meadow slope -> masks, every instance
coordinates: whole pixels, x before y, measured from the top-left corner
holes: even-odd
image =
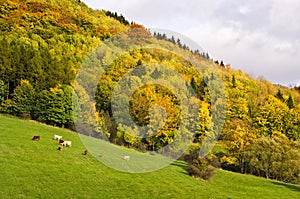
[[[255,177],[253,176],[242,175],[221,170],[216,172],[215,176],[208,182],[194,179],[186,174],[184,162],[176,162],[165,168],[154,172],[141,174],[131,174],[114,170],[107,167],[100,162],[90,154],[86,156],[82,155],[85,148],[77,134],[68,130],[56,128],[33,122],[21,120],[13,117],[0,115],[0,162],[0,173],[1,177],[0,186],[0,192],[1,198],[300,198],[300,187],[292,185]],[[57,150],[58,142],[51,140],[54,134],[62,135],[65,139],[72,140],[73,146],[62,151]],[[31,141],[32,135],[41,135],[41,141]]]

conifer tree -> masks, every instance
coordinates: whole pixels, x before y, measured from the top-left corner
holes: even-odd
[[[232,87],[235,88],[236,88],[236,82],[235,75],[233,75],[232,78]]]
[[[282,93],[280,89],[278,89],[278,91],[275,96],[277,98],[283,102],[284,102],[284,98]]]
[[[295,108],[293,97],[290,95],[289,94],[289,99],[288,97],[286,104],[287,102],[287,106],[289,107],[289,109]]]

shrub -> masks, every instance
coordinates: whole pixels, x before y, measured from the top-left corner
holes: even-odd
[[[213,176],[215,169],[214,167],[210,165],[208,160],[205,156],[205,158],[199,158],[193,161],[193,163],[188,166],[188,171],[189,175],[193,176],[194,177],[199,177],[205,180],[208,180]]]
[[[189,175],[195,177],[199,177],[205,180],[209,180],[213,175],[215,170],[215,168],[219,168],[222,166],[221,165],[218,159],[215,155],[211,154],[209,154],[205,157],[201,158],[199,158],[199,154],[200,150],[199,148],[192,148],[189,153],[184,153],[180,156],[179,160],[186,161],[189,165],[187,169]]]
[[[221,164],[219,160],[216,156],[213,155],[209,160],[209,164],[215,168],[221,168]]]
[[[188,170],[188,174],[191,176],[196,177],[200,177],[201,175],[201,174],[198,168],[193,165],[189,165],[187,169]]]
[[[179,157],[179,161],[180,160],[184,161],[190,164],[192,164],[194,160],[198,158],[199,156],[200,149],[198,148],[194,148],[196,149],[191,149],[189,153],[184,153]]]
[[[205,170],[205,172],[202,172],[202,176],[201,177],[205,180],[209,180],[214,174],[215,168],[213,166],[209,165],[208,165]]]

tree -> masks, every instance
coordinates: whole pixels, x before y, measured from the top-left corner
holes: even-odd
[[[176,44],[177,42],[177,44],[181,49],[182,45],[182,44],[179,38],[178,37]]]
[[[8,90],[7,86],[6,86],[4,81],[0,80],[0,105],[1,105],[3,101],[4,101],[8,94]]]
[[[103,76],[100,81],[97,87],[95,99],[96,99],[96,106],[98,111],[102,110],[109,111],[111,106],[111,97],[115,83],[116,82],[113,82],[109,76]]]
[[[259,110],[256,114],[255,118],[254,119],[254,123],[257,127],[261,134],[267,136],[271,136],[274,131],[277,131],[284,132],[287,118],[287,114],[289,110],[286,104],[278,99],[271,95],[269,95],[265,100],[264,104],[260,106]]]
[[[235,88],[236,88],[236,82],[235,75],[233,75],[232,78],[232,87]]]
[[[288,97],[286,104],[287,102],[287,105],[289,108],[290,109],[296,108],[295,107],[293,98],[290,94],[289,97],[289,99]]]
[[[199,118],[197,132],[195,135],[194,143],[195,142],[197,142],[202,143],[211,127],[211,118],[212,120],[209,109],[209,104],[205,102],[201,102],[201,106],[199,112]]]
[[[244,120],[248,120],[248,112],[249,112],[247,99],[246,98],[247,95],[240,90],[242,89],[237,88],[233,88],[230,90],[228,90],[228,95],[227,95],[229,99],[227,105],[227,117],[230,118],[236,118]]]
[[[275,96],[277,98],[283,102],[285,101],[282,93],[280,89],[279,88]]]
[[[220,63],[220,66],[225,67],[224,62],[222,60]]]
[[[234,165],[238,167],[241,173],[244,173],[246,169],[244,153],[242,152],[244,151],[250,146],[252,141],[258,138],[258,133],[256,129],[250,126],[252,125],[248,123],[248,122],[234,118],[227,122],[223,130],[222,139],[224,142],[229,156],[225,156],[222,158],[222,162],[227,164],[230,165]]]
[[[300,183],[300,153],[297,144],[291,141],[283,134],[279,132],[273,132],[272,137],[263,137],[259,139],[254,141],[250,148],[245,152],[246,156],[246,160],[249,164],[250,168],[250,172],[255,175],[278,180],[291,183]]]
[[[171,37],[171,42],[174,44],[176,44],[176,41],[174,36]]]
[[[37,101],[35,111],[35,116],[37,119],[52,125],[63,126],[68,126],[73,124],[74,122],[72,101],[73,89],[71,86],[64,85],[60,85],[58,86],[49,90],[49,91],[45,90],[40,93],[37,97]]]
[[[31,117],[33,114],[34,107],[35,105],[35,91],[34,89],[29,82],[30,81],[25,80],[21,80],[21,81],[20,85],[15,88],[13,95],[13,110],[16,115],[26,118],[31,118]]]

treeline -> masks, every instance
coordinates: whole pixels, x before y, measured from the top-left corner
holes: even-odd
[[[114,12],[114,13],[110,11],[107,11],[105,12],[107,16],[111,17],[117,20],[121,23],[125,25],[129,25],[130,24],[125,18],[122,14],[120,15],[119,16],[117,12]]]
[[[74,112],[73,102],[77,102],[73,100],[73,87],[66,85],[59,85],[55,88],[51,88],[48,90],[36,91],[33,87],[28,80],[21,80],[19,84],[11,95],[11,99],[4,100],[4,96],[8,94],[8,92],[4,83],[1,79],[0,81],[0,101],[1,105],[0,108],[0,112],[15,115],[25,119],[31,119],[46,123],[51,125],[69,128],[75,130],[74,123]]]
[[[201,50],[197,49],[194,50],[192,49],[187,45],[181,42],[180,38],[177,38],[177,39],[173,36],[170,37],[172,38],[168,38],[168,37],[164,32],[163,34],[158,32],[154,32],[153,35],[153,36],[159,40],[163,40],[168,41],[174,44],[179,46],[181,48],[189,51],[196,56],[198,56],[208,60],[212,60],[211,59],[208,53],[209,52],[201,52]]]

